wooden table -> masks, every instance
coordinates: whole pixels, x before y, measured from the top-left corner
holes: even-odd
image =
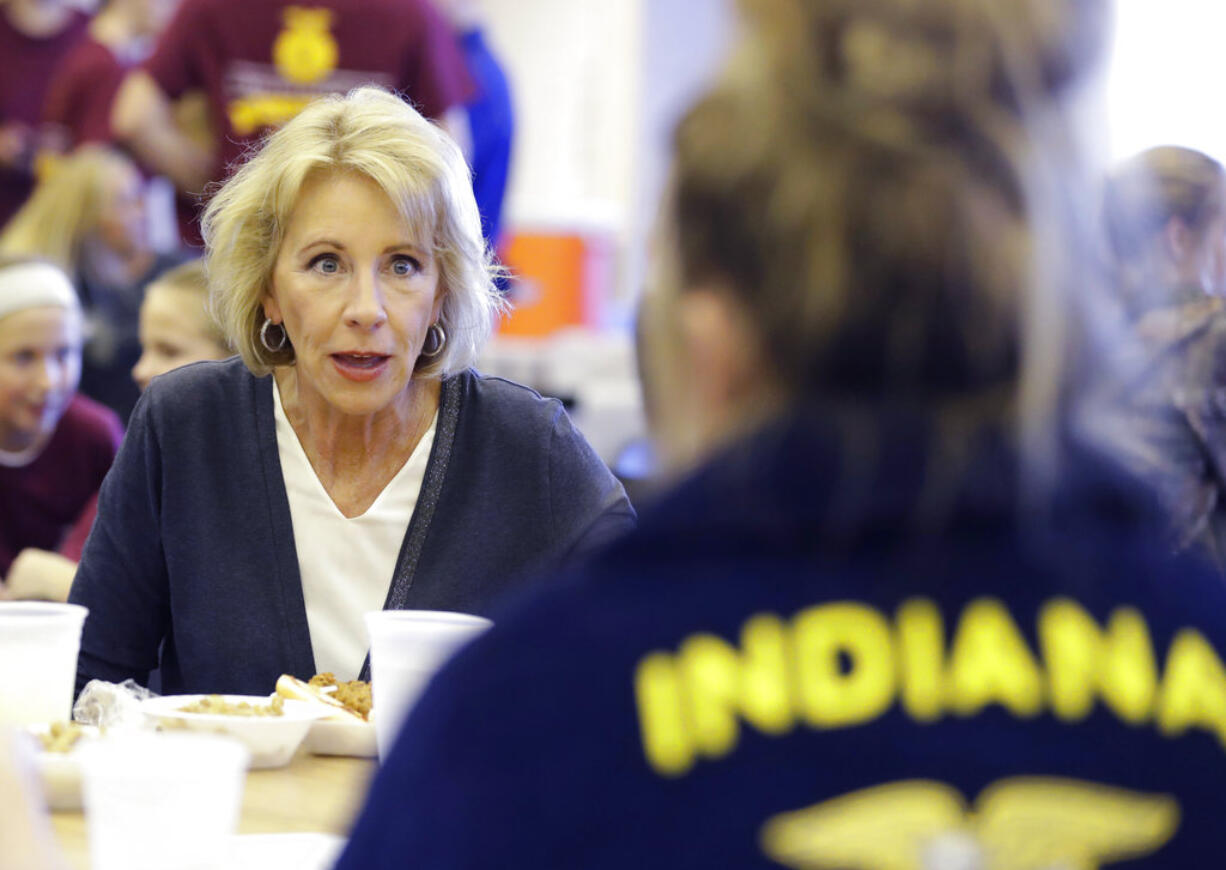
[[[346,835],[353,820],[361,806],[376,765],[374,760],[317,756],[301,753],[282,769],[249,771],[238,833],[321,832]],[[89,870],[89,853],[86,821],[81,811],[52,813],[52,826],[71,867],[81,870]]]

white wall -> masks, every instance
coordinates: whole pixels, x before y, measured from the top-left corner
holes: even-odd
[[[1226,4],[1222,0],[1119,0],[1116,7],[1116,39],[1107,79],[1107,110],[1109,122],[1108,154],[1113,162],[1155,145],[1177,144],[1202,150],[1221,160],[1226,156]]]
[[[582,223],[599,229],[623,227],[636,159],[634,150],[640,87],[639,65],[641,0],[484,0],[489,40],[502,60],[512,87],[517,127],[506,219],[511,225],[530,226]]]
[[[606,318],[613,325],[625,323],[641,283],[646,239],[666,172],[669,139],[674,121],[720,59],[731,32],[731,0],[482,0],[489,40],[505,66],[513,91],[518,125],[505,221],[509,229],[563,228],[610,234],[616,246],[614,293]]]

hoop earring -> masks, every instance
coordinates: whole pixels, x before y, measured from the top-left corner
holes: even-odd
[[[289,343],[287,334],[282,324],[275,323],[266,317],[260,329],[259,334],[260,343],[268,353],[275,354],[284,350]],[[275,346],[269,341],[269,330],[274,327],[279,330],[279,340]]]
[[[432,359],[438,356],[443,350],[446,344],[447,336],[441,325],[437,322],[431,324],[427,331],[427,337],[422,349],[420,355],[428,359]]]

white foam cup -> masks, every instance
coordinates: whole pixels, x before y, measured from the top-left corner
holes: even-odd
[[[84,805],[88,826],[92,870],[219,870],[228,866],[230,842],[238,824],[249,753],[243,744],[227,736],[192,733],[163,733],[140,731],[110,735],[81,749]]]
[[[88,610],[78,605],[48,602],[0,602],[0,725],[33,725],[70,719],[81,633]]]
[[[431,678],[459,648],[492,626],[491,620],[467,614],[439,611],[394,610],[366,613],[365,618],[370,639],[373,704],[372,711],[379,757],[386,757],[407,714]]]

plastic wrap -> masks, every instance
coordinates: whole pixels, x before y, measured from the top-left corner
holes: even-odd
[[[78,723],[96,726],[102,730],[146,727],[145,718],[140,709],[140,702],[158,695],[130,679],[118,684],[97,680],[87,683],[73,707],[73,720]]]

